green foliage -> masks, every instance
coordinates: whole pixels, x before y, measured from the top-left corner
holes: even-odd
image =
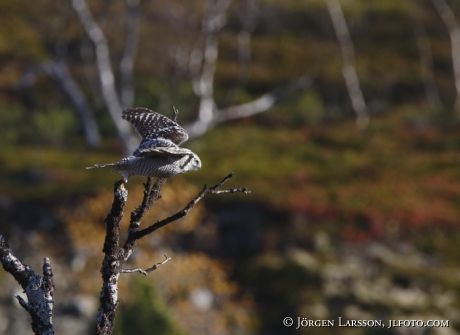
[[[18,143],[20,138],[27,132],[27,126],[22,122],[24,118],[24,112],[22,107],[18,105],[5,105],[0,112],[0,125],[1,123],[3,128],[0,134],[0,141],[5,145],[9,145]],[[19,124],[23,124],[21,128],[18,128]],[[21,129],[24,133],[22,134],[20,133]]]
[[[147,279],[139,277],[131,288],[133,300],[130,304],[126,305],[122,303],[118,310],[115,330],[113,335],[148,335],[152,334],[159,335],[183,335],[184,333],[175,322],[167,308],[161,300],[151,282]]]
[[[4,128],[0,135],[0,140],[6,145],[12,145],[22,143],[26,143],[34,145],[44,144],[61,146],[67,143],[68,144],[70,140],[75,138],[78,130],[78,124],[73,113],[68,108],[51,107],[47,109],[40,109],[29,111],[22,107],[17,105],[7,105],[0,113],[0,122]]]
[[[374,117],[367,131],[359,133],[353,121],[343,122],[314,129],[303,127],[295,129],[274,129],[240,123],[219,128],[191,145],[200,153],[204,166],[210,167],[195,173],[196,178],[203,180],[211,178],[217,179],[228,171],[228,166],[232,166],[240,183],[255,191],[252,197],[289,210],[300,210],[324,215],[329,212],[352,217],[363,215],[372,225],[383,226],[392,219],[405,223],[406,227],[428,226],[435,222],[449,226],[458,226],[460,215],[455,197],[460,177],[455,167],[457,159],[456,149],[460,145],[455,129],[441,131],[422,123],[415,125],[405,113],[397,112],[383,117]]]
[[[69,109],[55,108],[50,108],[43,111],[35,111],[32,117],[32,126],[35,133],[38,134],[42,141],[54,144],[63,143],[70,134],[75,134],[78,128],[74,114]]]
[[[301,95],[297,102],[294,106],[292,115],[295,124],[299,125],[316,126],[321,122],[324,117],[325,112],[323,104],[320,96],[316,92],[312,91],[307,91]]]

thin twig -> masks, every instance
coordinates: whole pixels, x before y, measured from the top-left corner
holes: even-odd
[[[14,296],[18,301],[18,302],[22,308],[23,307],[27,312],[30,312],[30,309],[28,304],[22,297],[18,295],[14,295]]]
[[[151,267],[144,270],[140,268],[128,269],[123,269],[119,272],[124,273],[133,273],[138,272],[145,275],[146,276],[151,272],[155,270],[162,265],[163,265],[168,262],[171,258],[169,257],[165,254],[165,260],[161,262],[155,264]]]
[[[175,122],[177,122],[177,118],[178,118],[179,111],[173,106],[173,116],[172,120]]]

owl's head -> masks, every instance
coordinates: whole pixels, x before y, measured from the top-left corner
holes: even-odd
[[[182,167],[184,171],[184,172],[191,171],[199,170],[201,167],[201,161],[200,159],[195,153],[191,152],[191,153],[183,158],[182,157],[183,162],[183,166]]]
[[[193,157],[190,163],[191,163],[190,171],[191,170],[199,170],[201,167],[202,166],[200,158],[195,154],[193,154]]]

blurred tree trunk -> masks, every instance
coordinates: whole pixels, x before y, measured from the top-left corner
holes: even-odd
[[[122,103],[124,107],[132,107],[134,100],[133,73],[134,60],[137,53],[139,36],[139,0],[127,0],[127,15],[126,36],[124,52],[120,61],[119,68],[120,66],[120,94]]]
[[[424,27],[417,16],[414,19],[414,30],[420,57],[421,74],[421,78],[423,82],[426,96],[429,106],[432,111],[438,111],[442,108],[442,104],[437,86],[435,80],[433,68],[433,61],[429,38]]]
[[[255,29],[258,11],[258,0],[248,0],[246,3],[246,8],[242,14],[244,18],[242,27],[237,36],[239,67],[238,76],[232,88],[226,94],[223,104],[228,105],[234,101],[236,90],[242,87],[248,79],[251,71],[251,35]]]
[[[198,46],[191,51],[188,64],[188,72],[191,78],[193,90],[200,100],[197,120],[185,126],[190,138],[199,137],[219,123],[238,118],[248,117],[268,110],[290,90],[300,88],[305,88],[311,84],[311,80],[307,75],[293,80],[286,85],[275,89],[250,102],[219,109],[214,98],[214,78],[218,54],[219,35],[227,20],[227,11],[233,0],[208,0],[202,24],[200,38],[204,41],[202,49]],[[242,85],[249,75],[250,67],[250,48],[251,34],[255,26],[257,4],[255,0],[251,0],[247,5],[243,26],[238,36],[238,41],[240,69],[234,88]],[[232,100],[233,91],[224,100]]]
[[[213,117],[217,109],[214,99],[214,77],[216,65],[218,58],[219,31],[223,28],[226,23],[226,12],[232,1],[233,0],[219,0],[215,1],[207,1],[208,10],[204,15],[201,31],[201,36],[204,40],[204,50],[202,51],[196,47],[191,54],[192,60],[190,63],[190,72],[192,75],[192,82],[194,91],[200,100],[197,120],[186,128],[191,137],[199,136],[205,133],[211,126],[213,122]]]
[[[115,76],[111,65],[110,52],[106,38],[102,30],[94,19],[89,9],[85,0],[72,0],[72,5],[76,12],[87,34],[94,44],[97,65],[103,98],[108,111],[115,125],[118,135],[124,146],[125,154],[129,155],[134,151],[138,144],[138,140],[133,133],[129,124],[121,119],[121,113],[123,109],[122,100],[116,90]],[[132,62],[136,51],[125,51],[124,63],[121,68],[125,67],[124,76],[129,83],[131,76],[126,73],[132,71]],[[134,9],[139,2],[132,0],[128,2],[130,12]],[[136,38],[133,42],[129,42],[127,47],[135,48],[137,44]],[[132,101],[133,95],[128,92],[125,99]],[[134,27],[132,35],[137,35],[137,31]],[[128,90],[132,90],[131,85],[124,83],[129,87]]]
[[[336,34],[339,41],[342,57],[343,66],[342,71],[353,108],[357,116],[357,124],[360,129],[366,128],[369,122],[368,108],[367,108],[363,94],[361,90],[358,77],[355,68],[355,57],[354,48],[343,12],[340,4],[338,0],[326,0],[327,6],[333,25]]]
[[[456,20],[455,16],[453,12],[445,0],[431,0],[434,6],[438,12],[444,23],[449,32],[451,42],[452,52],[452,58],[454,75],[456,91],[457,95],[455,105],[455,112],[458,118],[460,118],[460,27]]]

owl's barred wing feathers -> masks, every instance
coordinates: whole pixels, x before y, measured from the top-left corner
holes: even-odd
[[[147,142],[149,146],[154,146],[158,144],[154,140],[159,140],[163,139],[172,141],[174,144],[179,145],[188,139],[188,135],[186,131],[175,122],[165,116],[145,108],[134,108],[136,109],[126,108],[122,113],[122,118],[130,122],[141,137],[142,139],[140,147],[146,147]]]
[[[193,152],[192,151],[188,149],[175,146],[176,147],[162,147],[146,148],[142,149],[140,148],[136,150],[135,156],[138,157],[149,157],[160,156],[167,157],[171,156],[182,157],[184,156],[193,154]]]

